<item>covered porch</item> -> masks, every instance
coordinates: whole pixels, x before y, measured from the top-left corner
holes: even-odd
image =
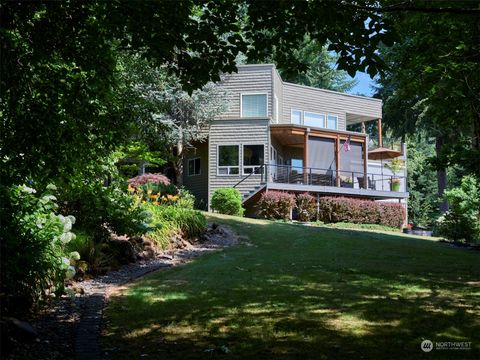
[[[313,128],[300,125],[283,124],[270,126],[271,136],[270,158],[266,168],[266,180],[268,187],[296,191],[308,191],[383,198],[384,197],[403,198],[408,197],[405,177],[383,169],[383,164],[372,166],[369,171],[369,153],[368,138],[366,134],[355,132]],[[400,152],[388,149],[380,150],[380,155],[392,157],[401,156]],[[398,182],[401,186],[391,187],[394,182]]]

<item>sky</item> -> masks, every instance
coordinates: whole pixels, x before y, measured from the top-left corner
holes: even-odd
[[[361,72],[357,72],[355,78],[358,82],[356,86],[351,89],[348,93],[358,95],[372,96],[374,92],[375,91],[371,88],[375,83],[370,77],[368,74]]]

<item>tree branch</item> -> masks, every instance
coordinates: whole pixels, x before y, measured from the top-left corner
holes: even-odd
[[[387,6],[383,7],[369,6],[362,6],[349,3],[344,1],[343,3],[348,6],[350,6],[360,10],[377,13],[407,12],[426,13],[446,13],[455,14],[472,15],[476,15],[480,14],[480,8],[464,8],[442,7],[420,7],[416,6],[411,2],[405,2],[397,4]]]

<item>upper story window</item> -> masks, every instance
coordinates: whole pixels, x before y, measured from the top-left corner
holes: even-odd
[[[267,117],[267,94],[241,94],[241,117],[258,117],[263,118]]]
[[[305,110],[304,115],[304,125],[324,128],[325,126],[325,115],[311,112],[306,112]]]
[[[338,117],[335,115],[328,115],[327,120],[327,128],[330,129],[337,129],[338,127]]]
[[[302,111],[298,110],[291,110],[291,122],[292,124],[296,124],[301,125],[302,123]]]

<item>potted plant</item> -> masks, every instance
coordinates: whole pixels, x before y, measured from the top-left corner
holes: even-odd
[[[391,191],[396,191],[397,193],[400,189],[400,180],[397,176],[400,172],[402,168],[403,164],[402,160],[398,158],[393,158],[390,163],[386,163],[385,166],[386,168],[390,169],[393,175],[390,181],[391,187]]]

